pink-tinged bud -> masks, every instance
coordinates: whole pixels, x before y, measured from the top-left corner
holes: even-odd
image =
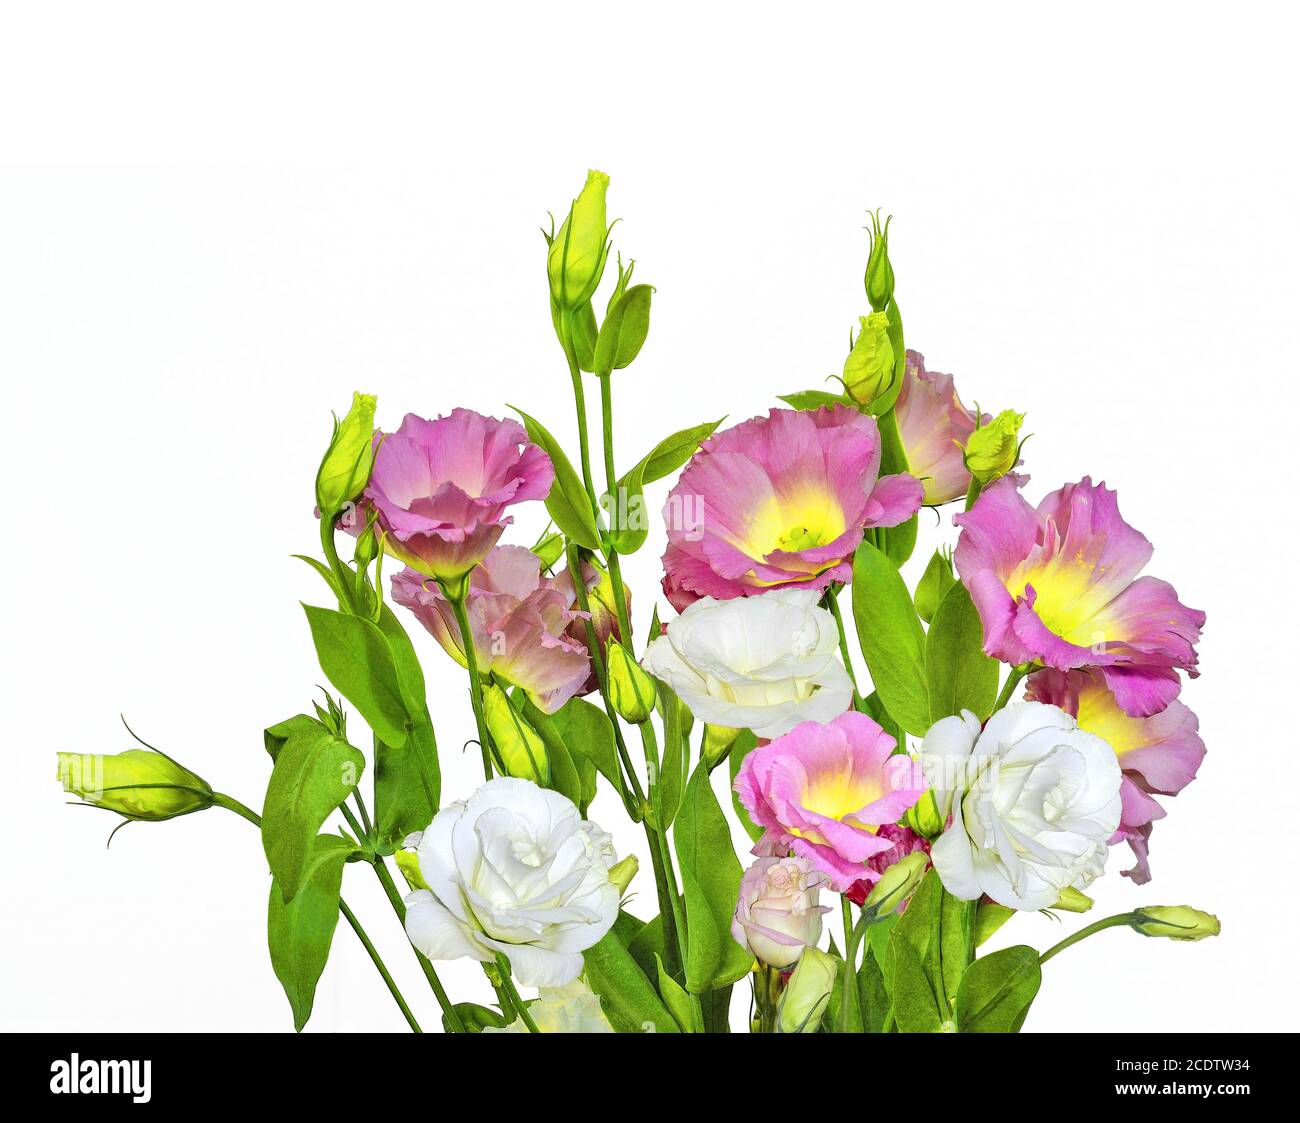
[[[732,925],[732,935],[767,966],[784,969],[797,962],[807,947],[815,946],[821,936],[823,915],[830,909],[818,903],[820,890],[830,879],[815,868],[809,859],[795,856],[786,858],[760,857],[746,872],[741,883],[737,908]]]

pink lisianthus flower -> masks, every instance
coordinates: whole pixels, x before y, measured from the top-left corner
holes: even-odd
[[[971,511],[953,517],[962,532],[954,554],[956,567],[982,617],[985,653],[1010,664],[1039,663],[1062,671],[1095,666],[1125,713],[1148,717],[1165,708],[1179,693],[1178,667],[1196,675],[1196,647],[1206,615],[1181,604],[1172,585],[1155,578],[1138,576],[1153,552],[1150,542],[1121,518],[1114,492],[1085,478],[1048,495],[1035,510],[1019,493],[1017,481],[1007,477],[986,488]]]
[[[878,837],[892,841],[891,847],[869,858],[866,863],[866,872],[863,877],[848,888],[846,895],[855,904],[862,906],[874,885],[888,868],[903,858],[918,851],[930,854],[930,844],[923,836],[915,833],[908,827],[897,824],[883,824],[877,831]]]
[[[376,435],[377,447],[372,474],[364,495],[376,511],[386,551],[423,575],[453,581],[464,576],[488,554],[511,519],[503,514],[509,505],[547,496],[554,477],[554,469],[544,451],[528,441],[524,428],[514,421],[490,418],[465,409],[455,409],[449,415],[429,421],[408,413],[396,433]]]
[[[909,474],[879,477],[880,439],[875,420],[844,405],[809,411],[776,409],[709,438],[688,464],[664,506],[669,544],[664,557],[664,592],[679,612],[704,595],[724,600],[790,586],[823,589],[832,582],[850,580],[852,556],[866,527],[899,525],[917,511],[922,501],[922,485]]]
[[[923,356],[909,349],[906,353],[906,373],[895,407],[895,414],[910,473],[921,481],[924,489],[924,504],[933,506],[949,502],[966,495],[972,478],[965,464],[964,446],[979,423],[990,419],[986,414],[982,419],[964,406],[956,392],[952,375],[926,371]]]
[[[551,713],[582,691],[591,671],[587,648],[568,633],[573,623],[582,623],[582,614],[573,609],[574,593],[566,574],[559,578],[542,578],[539,558],[527,548],[498,545],[470,575],[466,607],[479,670],[523,689],[542,712]],[[452,658],[464,667],[466,660],[454,611],[436,583],[409,568],[392,578],[393,600],[409,608]]]
[[[1154,822],[1167,814],[1155,795],[1174,796],[1193,780],[1206,753],[1195,714],[1178,700],[1171,701],[1163,711],[1148,717],[1132,717],[1120,707],[1101,674],[1093,670],[1063,672],[1049,669],[1033,674],[1027,681],[1027,698],[1058,706],[1076,718],[1080,728],[1107,741],[1117,754],[1122,772],[1120,825],[1110,844],[1128,841],[1137,860],[1134,868],[1122,872],[1140,885],[1150,880],[1149,840]]]
[[[834,891],[841,892],[873,873],[865,865],[872,857],[894,849],[895,840],[880,833],[881,826],[896,823],[923,794],[925,782],[919,766],[905,755],[892,755],[895,743],[870,717],[850,710],[827,724],[806,722],[747,755],[734,783],[736,792],[755,823],[765,829],[753,853],[776,857],[793,851],[827,874]]]

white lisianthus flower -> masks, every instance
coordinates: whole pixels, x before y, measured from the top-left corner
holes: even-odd
[[[613,1028],[603,1012],[599,998],[583,980],[579,979],[563,987],[542,989],[537,1000],[529,1004],[529,1011],[539,1031],[545,1033],[614,1033]],[[483,1033],[529,1033],[521,1017],[517,1019],[504,1028],[484,1027]]]
[[[1109,840],[1119,825],[1121,772],[1115,752],[1107,742],[1078,728],[1076,720],[1056,706],[1024,701],[994,713],[981,733],[980,720],[969,711],[940,720],[924,735],[921,764],[934,791],[940,815],[952,821],[930,852],[945,888],[956,897],[969,900],[985,894],[1002,905],[1030,911],[1052,906],[1066,887],[1082,888],[1104,872]]]
[[[828,722],[846,711],[852,700],[852,681],[838,657],[839,635],[833,615],[817,605],[820,593],[806,589],[775,589],[760,595],[721,601],[706,597],[691,604],[649,645],[642,663],[647,671],[666,682],[698,719],[715,726],[752,730],[757,736],[770,739],[783,735],[804,721]]]
[[[617,917],[620,893],[607,872],[615,860],[610,836],[592,822],[584,821],[570,799],[526,780],[506,777],[485,782],[466,802],[453,803],[440,810],[420,839],[418,849],[419,872],[428,888],[407,895],[406,931],[415,948],[434,961],[469,957],[485,963],[504,953],[519,984],[540,988],[563,986],[578,978],[583,966],[582,951],[594,945],[609,931]]]

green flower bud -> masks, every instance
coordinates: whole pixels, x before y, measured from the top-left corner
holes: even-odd
[[[871,214],[870,243],[869,257],[864,279],[867,297],[874,311],[881,312],[888,307],[893,297],[895,279],[888,253],[888,233],[891,216],[881,225],[878,212]]]
[[[1019,445],[1019,431],[1025,415],[1007,409],[992,420],[976,429],[968,439],[965,448],[965,463],[972,475],[981,485],[985,485],[1007,474],[1015,466]]]
[[[950,556],[942,551],[936,550],[932,556],[916,588],[914,602],[918,614],[925,623],[930,623],[943,597],[956,580],[954,574]]]
[[[65,791],[76,795],[87,804],[114,811],[128,819],[146,821],[161,821],[205,809],[214,803],[212,790],[205,781],[161,753],[142,749],[132,749],[113,755],[58,753],[58,777]]]
[[[977,907],[974,928],[974,946],[979,947],[995,933],[1015,914],[1016,910],[989,900],[982,900]]]
[[[639,868],[639,862],[637,856],[633,854],[625,857],[609,869],[609,876],[612,883],[618,888],[621,895],[626,893]]]
[[[319,468],[316,480],[316,502],[322,518],[335,518],[348,502],[360,495],[369,480],[374,458],[374,418],[377,398],[373,395],[354,393],[352,406],[341,422],[336,418],[330,444]]]
[[[742,729],[705,724],[702,746],[702,758],[710,772],[726,759],[734,743],[742,731]]]
[[[1094,903],[1093,899],[1080,891],[1071,887],[1067,887],[1061,891],[1057,902],[1051,907],[1055,910],[1076,913],[1085,913],[1091,909]]]
[[[602,172],[591,170],[586,183],[550,244],[547,263],[552,300],[560,311],[573,311],[589,301],[599,284],[609,248],[606,215],[606,192],[610,178]]]
[[[866,406],[887,393],[893,385],[895,361],[893,347],[888,335],[888,319],[884,312],[874,312],[868,316],[860,318],[860,329],[851,351],[844,364],[842,379],[847,393],[858,404]]]
[[[549,763],[544,744],[540,736],[514,707],[501,687],[493,683],[483,688],[483,706],[486,725],[508,775],[531,780],[544,787],[549,781]]]
[[[937,838],[943,831],[946,824],[945,818],[939,814],[936,800],[932,790],[926,790],[920,799],[906,814],[904,818],[905,824],[916,833],[930,840]]]
[[[916,891],[925,875],[929,860],[928,855],[917,850],[896,862],[885,870],[865,901],[863,909],[879,916],[886,916],[893,912]]]
[[[1180,941],[1195,941],[1219,934],[1221,929],[1217,916],[1186,906],[1150,906],[1135,910],[1132,926],[1143,935],[1155,937],[1164,937]]]
[[[816,1033],[838,977],[838,959],[815,947],[806,947],[780,999],[777,1019],[779,1033]]]
[[[620,717],[633,724],[638,724],[647,720],[654,711],[656,699],[656,686],[654,681],[636,662],[623,645],[610,637],[606,653],[609,696],[611,704]]]
[[[420,870],[417,851],[413,850],[402,849],[395,852],[393,856],[399,869],[411,890],[427,890],[429,887]]]
[[[379,551],[376,533],[373,520],[358,537],[354,548],[353,559],[358,569],[364,570],[373,562]]]

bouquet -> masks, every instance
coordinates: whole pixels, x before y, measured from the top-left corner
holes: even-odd
[[[709,421],[666,436],[630,465],[613,447],[614,392],[647,341],[654,290],[612,251],[604,174],[592,172],[558,228],[545,233],[550,316],[570,374],[579,443],[571,456],[537,417],[493,418],[462,408],[377,429],[375,397],[359,393],[334,428],[315,480],[320,553],[301,557],[320,577],[322,602],[304,611],[328,691],[310,706],[264,730],[270,775],[259,813],[146,743],[113,756],[58,755],[65,790],[126,820],[155,822],[221,807],[259,829],[271,877],[267,917],[270,960],[301,1031],[342,916],[413,1031],[435,1006],[402,993],[341,891],[348,867],[369,867],[405,929],[446,1032],[1016,1032],[1024,1023],[1050,958],[1106,927],[1190,942],[1218,933],[1217,918],[1187,906],[1148,906],[1090,923],[1045,951],[1021,944],[983,952],[988,937],[1024,910],[1084,913],[1115,846],[1131,852],[1129,879],[1149,881],[1152,829],[1205,755],[1196,717],[1180,699],[1183,674],[1194,678],[1204,614],[1183,604],[1171,584],[1144,573],[1153,546],[1122,518],[1115,493],[1085,476],[1031,501],[1018,413],[974,410],[906,344],[889,251],[890,223],[872,215],[863,315],[833,387],[789,393],[780,407],[729,427]],[[438,673],[464,673],[484,778],[476,792],[443,793],[435,723],[425,697],[427,633],[443,652]],[[650,489],[667,480],[661,604],[626,580],[622,564],[648,541]],[[644,851],[620,856],[588,810],[603,788],[603,807],[620,809],[644,831]],[[487,1004],[447,993],[438,965],[464,957],[481,963]],[[956,535],[935,545],[912,588],[901,572],[916,552],[925,507]],[[512,507],[543,502],[551,522],[532,545],[511,540]],[[653,876],[653,916],[626,898],[643,860]],[[600,396],[599,428],[590,426],[588,393]]]

